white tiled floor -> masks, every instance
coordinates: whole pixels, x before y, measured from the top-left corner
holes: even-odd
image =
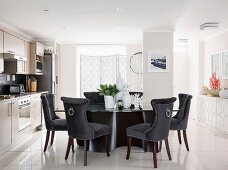
[[[71,169],[73,170],[77,169],[100,170],[144,170],[153,168],[152,155],[150,152],[144,153],[140,148],[132,148],[131,156],[129,160],[125,160],[126,152],[126,147],[117,148],[114,152],[111,152],[111,157],[106,157],[106,153],[100,153],[88,152],[88,167],[83,167],[83,149],[79,147],[73,156],[71,152],[68,159],[66,162],[64,159],[67,143],[67,134],[64,132],[57,132],[54,144],[48,148],[46,154],[42,151],[45,139],[45,131],[43,132],[38,132],[25,140],[0,157],[0,169],[12,170],[23,169],[28,170],[49,169],[60,170],[64,169],[67,170]],[[177,170],[228,170],[228,137],[223,135],[216,136],[214,133],[203,126],[198,124],[191,120],[187,131],[190,148],[190,152],[187,152],[184,144],[179,145],[176,132],[170,132],[169,140],[172,158],[172,161],[169,161],[164,147],[162,148],[162,152],[158,154],[158,169]]]

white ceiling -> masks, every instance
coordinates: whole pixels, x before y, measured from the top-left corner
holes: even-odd
[[[19,0],[0,0],[0,21],[17,29],[31,36],[36,39],[49,40],[55,40],[61,43],[102,44],[118,44],[141,43],[143,31],[166,31],[175,30],[176,37],[181,38],[197,37],[201,39],[206,38],[228,29],[228,0]],[[220,28],[209,31],[200,31],[199,26],[206,22],[220,22]],[[124,8],[122,12],[115,10],[118,8]],[[46,8],[50,12],[44,12]]]

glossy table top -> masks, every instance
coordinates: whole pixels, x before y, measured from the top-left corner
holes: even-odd
[[[142,108],[126,109],[118,110],[118,108],[116,109],[106,109],[104,105],[92,105],[88,106],[86,110],[90,112],[140,112],[153,111],[152,107],[150,106],[145,106]]]

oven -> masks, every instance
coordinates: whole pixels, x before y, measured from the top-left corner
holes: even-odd
[[[31,101],[30,97],[26,97],[26,98],[19,99],[19,131],[20,131],[27,127],[31,125],[31,116],[30,112],[31,106]]]

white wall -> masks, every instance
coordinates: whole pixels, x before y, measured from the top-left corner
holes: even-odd
[[[188,72],[187,62],[188,58],[188,46],[186,45],[176,45],[174,49],[173,58],[173,88],[174,86],[173,92],[173,96],[177,97],[178,99],[178,94],[181,93],[187,93],[187,86],[188,86],[187,82],[188,76],[187,78]],[[179,105],[177,101],[174,105],[174,109],[175,107],[177,109]]]
[[[205,81],[204,74],[204,61],[205,63],[204,58],[204,41],[199,41],[199,58],[198,63],[199,61],[199,65],[198,69],[199,67],[198,73],[199,77],[198,78],[198,89],[200,90],[204,85],[204,79]]]
[[[76,96],[76,46],[72,44],[68,45],[60,45],[59,67],[59,97],[65,96],[74,97]],[[59,108],[62,108],[62,103],[63,102],[59,101]]]
[[[143,35],[143,66],[144,64],[143,73],[143,83],[144,101],[145,105],[150,105],[150,103],[151,99],[158,98],[169,97],[173,96],[173,32],[144,32]],[[169,72],[161,73],[154,73],[148,72],[148,67],[147,69],[148,61],[148,51],[151,51],[149,50],[156,51],[166,51],[169,53],[170,61],[170,67]]]
[[[228,48],[228,31],[226,32],[221,34],[210,39],[205,41],[204,44],[204,84],[208,86],[209,86],[209,78],[211,75],[211,54],[215,53],[220,52],[223,50],[227,50]]]
[[[197,95],[198,95],[200,87],[199,86],[199,73],[200,67],[199,63],[200,59],[200,42],[197,40],[193,40],[189,42],[188,47],[188,60],[187,69],[188,67],[187,75],[188,79],[187,80],[187,93],[193,95],[193,98],[191,104],[190,118],[194,119],[195,118],[196,110]]]

